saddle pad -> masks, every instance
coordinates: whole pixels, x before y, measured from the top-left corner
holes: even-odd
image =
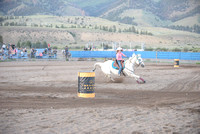
[[[115,61],[112,62],[112,67],[117,70],[119,70],[119,68],[114,66]],[[125,63],[123,68],[124,70],[125,67]]]

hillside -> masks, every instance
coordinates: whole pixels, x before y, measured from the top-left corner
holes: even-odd
[[[99,0],[101,1],[93,0],[57,0],[56,2],[53,0],[17,0],[19,1],[13,0],[0,0],[0,13],[3,15],[26,16],[29,15],[44,15],[67,16],[89,16],[100,17],[114,21],[118,21],[122,23],[137,25],[148,26],[166,26],[176,24],[180,24],[178,23],[183,21],[184,25],[191,26],[190,21],[194,24],[200,25],[200,1],[198,0],[138,0]],[[193,22],[194,15],[198,17],[197,21]]]
[[[6,43],[13,43],[30,41],[33,42],[47,42],[62,48],[63,46],[68,45],[72,48],[79,48],[89,44],[92,44],[101,47],[102,43],[111,47],[113,42],[126,48],[137,47],[144,43],[149,48],[153,47],[154,48],[158,47],[163,48],[200,48],[200,0],[120,0],[102,0],[98,1],[94,0],[57,0],[56,2],[53,0],[0,0],[0,34]]]
[[[112,44],[115,43],[124,47],[125,48],[135,48],[139,46],[143,43],[145,44],[147,48],[171,48],[169,49],[178,48],[199,48],[200,44],[200,34],[175,30],[171,30],[166,28],[152,27],[145,27],[137,26],[133,27],[132,25],[115,22],[110,21],[105,19],[94,17],[85,17],[79,16],[69,17],[47,16],[32,16],[20,17],[16,16],[7,19],[3,21],[3,25],[0,29],[0,35],[3,36],[4,41],[6,44],[11,43],[16,45],[18,41],[23,42],[30,41],[34,43],[39,41],[40,42],[47,42],[62,49],[65,45],[69,45],[71,49],[72,48],[81,48],[88,44],[96,46],[97,48],[101,48],[103,42],[105,44],[112,48]],[[150,35],[146,33],[151,33]]]
[[[198,16],[198,21],[195,21],[194,25],[195,24],[200,25],[200,1],[196,0],[183,0],[185,1],[179,0],[175,0],[177,1],[171,0],[158,0],[160,1],[146,0],[142,1],[138,0],[129,0],[125,3],[123,3],[114,9],[112,9],[108,11],[101,15],[101,17],[111,20],[115,21],[119,21],[123,23],[134,24],[132,25],[153,26],[165,26],[175,24],[176,21],[183,21],[186,19],[190,19],[191,22],[193,18],[193,16]],[[191,25],[188,21],[187,23],[188,24],[184,23],[189,26]]]
[[[83,16],[87,15],[92,16],[97,16],[108,9],[113,6],[113,3],[116,3],[115,0],[103,0],[99,1],[89,0],[55,0],[28,0],[18,0],[20,1],[12,0],[4,0],[0,1],[0,11],[2,15],[6,15],[23,16],[40,14],[45,15],[67,16]]]

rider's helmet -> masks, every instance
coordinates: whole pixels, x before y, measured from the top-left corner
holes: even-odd
[[[118,46],[117,51],[119,50],[122,51],[124,50],[120,47],[119,48]]]

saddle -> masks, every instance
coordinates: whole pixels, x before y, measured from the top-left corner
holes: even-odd
[[[113,65],[112,63],[113,68],[119,70],[119,66],[117,62],[117,60],[113,61]],[[126,68],[125,67],[124,60],[121,61],[122,69]]]

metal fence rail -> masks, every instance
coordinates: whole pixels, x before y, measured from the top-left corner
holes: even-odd
[[[147,51],[124,51],[123,53],[129,57],[131,57],[133,53],[137,54],[141,54],[142,58],[151,59],[173,59],[190,60],[200,60],[200,53],[194,52],[165,52]],[[116,52],[114,51],[70,51],[72,58],[115,58],[116,54]]]

